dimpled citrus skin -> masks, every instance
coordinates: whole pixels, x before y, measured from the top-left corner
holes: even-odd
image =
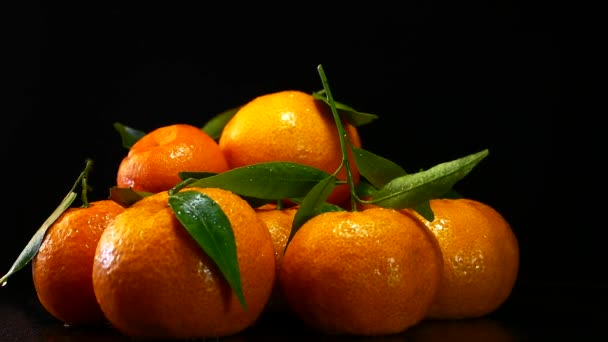
[[[258,218],[264,223],[270,234],[273,240],[273,244],[275,249],[275,254],[277,266],[277,272],[280,266],[291,230],[293,221],[298,209],[298,206],[286,208],[277,209],[276,205],[267,205],[255,209]]]
[[[93,281],[95,293],[102,310],[113,326],[124,334],[136,338],[156,338],[165,339],[208,338],[230,335],[240,332],[254,323],[264,308],[271,293],[275,278],[275,260],[273,244],[270,235],[247,202],[229,191],[212,188],[188,188],[181,191],[199,191],[206,194],[219,204],[230,221],[234,232],[243,290],[248,310],[242,307],[234,292],[213,262],[179,222],[168,204],[168,192],[158,193],[144,198],[125,210],[103,234],[97,248],[93,272]]]
[[[261,162],[282,161],[299,163],[314,167],[331,174],[340,166],[342,155],[338,132],[329,106],[317,100],[310,94],[293,90],[287,90],[260,96],[241,107],[225,126],[218,141],[230,168],[239,167]],[[327,202],[340,204],[349,198],[350,192],[347,184],[338,186],[330,196]],[[343,120],[344,127],[353,146],[361,147],[361,140],[356,128]],[[356,168],[352,168],[353,180],[356,184],[360,178]],[[344,167],[337,176],[341,180],[346,180],[346,171]],[[353,157],[349,155],[350,164],[354,165]]]
[[[228,165],[216,141],[198,127],[186,124],[175,124],[161,127],[148,133],[131,146],[128,153],[119,164],[116,181],[118,187],[130,187],[137,191],[154,193],[171,189],[180,181],[179,172],[183,171],[220,173],[228,170]]]
[[[276,267],[276,274],[279,274],[280,267],[284,253],[292,228],[293,221],[298,209],[297,206],[287,208],[277,209],[276,205],[268,204],[260,208],[255,209],[257,215],[269,231],[272,238],[275,251]],[[268,304],[266,311],[275,313],[280,312],[286,312],[288,308],[280,289],[279,283],[277,278],[274,289]]]
[[[444,319],[473,318],[482,316],[493,312],[508,298],[517,279],[519,260],[519,252],[517,239],[505,218],[489,205],[470,199],[434,199],[429,202],[436,218],[431,223],[420,217],[437,238],[444,258],[444,269],[442,283],[438,295],[426,317]]]
[[[123,211],[123,207],[111,200],[101,200],[89,203],[89,207],[68,208],[48,229],[38,252],[32,260],[32,276],[37,295],[43,307],[56,318],[69,325],[91,325],[103,323],[105,319],[96,300],[93,289],[91,272],[97,243],[105,228],[114,217]]]
[[[438,290],[442,267],[442,259],[437,241],[424,225],[414,217],[405,215],[396,210],[380,208],[372,208],[356,212],[329,212],[314,217],[301,226],[287,247],[280,270],[279,279],[285,297],[291,308],[302,320],[315,329],[332,334],[381,335],[401,332],[421,321],[425,315]]]

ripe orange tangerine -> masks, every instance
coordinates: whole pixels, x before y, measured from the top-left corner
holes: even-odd
[[[289,237],[291,233],[293,221],[299,206],[294,206],[280,209],[274,204],[268,204],[255,209],[257,216],[264,224],[270,233],[272,238],[275,251],[276,265],[276,274],[278,275]],[[267,307],[266,311],[275,313],[287,311],[288,307],[282,294],[278,279],[277,277],[272,294]]]
[[[133,338],[176,339],[213,338],[236,334],[254,324],[266,305],[275,282],[275,259],[273,242],[269,233],[247,202],[232,192],[217,188],[186,188],[181,191],[198,191],[211,197],[222,209],[230,221],[234,234],[243,292],[248,309],[242,306],[235,293],[211,258],[207,255],[178,220],[168,203],[168,192],[164,191],[145,197],[128,208],[114,220],[103,233],[97,246],[93,268],[93,288],[102,311],[113,326],[122,333]]]
[[[442,267],[442,259],[440,249],[432,233],[413,215],[405,215],[397,210],[381,208],[372,208],[363,211],[347,212],[327,212],[314,217],[302,225],[288,245],[281,265],[279,279],[283,293],[290,307],[305,323],[319,331],[332,334],[371,335],[382,335],[399,333],[416,324],[424,318],[439,289]]]
[[[487,204],[469,199],[433,199],[430,204],[435,216],[434,220],[430,222],[419,216],[436,237],[441,248],[444,262],[441,286],[438,294],[427,315],[428,318],[451,319],[481,317],[494,311],[504,303],[509,296],[516,282],[519,265],[519,251],[517,239],[510,225],[500,213]]]
[[[160,127],[146,134],[131,147],[127,155],[122,160],[118,168],[116,181],[118,187],[130,187],[134,190],[138,191],[154,193],[170,189],[180,182],[179,172],[185,171],[194,172],[209,172],[220,173],[229,169],[225,158],[216,141],[200,128],[186,124],[173,124],[166,126]]]
[[[332,175],[342,163],[342,153],[338,131],[329,106],[306,93],[294,90],[287,90],[259,96],[241,107],[225,126],[219,139],[219,145],[225,156],[230,169],[262,162],[280,161],[293,162],[315,167]],[[337,186],[328,199],[329,203],[340,204],[349,198],[350,192],[347,184]],[[361,147],[361,140],[356,127],[343,120],[348,140],[355,146]],[[357,184],[360,176],[357,169],[352,166],[353,181]],[[346,169],[342,168],[337,177],[341,180],[346,180]],[[349,152],[350,164],[354,166],[354,159]]]
[[[43,307],[56,318],[69,325],[93,325],[105,322],[104,316],[96,300],[93,289],[92,272],[94,257],[97,244],[105,228],[124,208],[112,200],[101,200],[90,203],[88,207],[68,208],[47,230],[39,250],[32,260],[32,270],[33,282],[39,300]]]

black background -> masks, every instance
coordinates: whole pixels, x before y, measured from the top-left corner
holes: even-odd
[[[602,241],[573,233],[555,183],[555,171],[560,169],[556,149],[555,119],[562,106],[563,38],[556,26],[555,9],[540,3],[500,1],[445,5],[424,1],[389,6],[352,6],[333,9],[314,3],[266,7],[257,5],[218,4],[208,8],[178,2],[138,5],[77,4],[45,6],[34,3],[22,4],[10,36],[14,46],[10,50],[11,98],[18,105],[3,115],[2,149],[6,209],[0,232],[0,274],[8,270],[27,241],[67,193],[89,157],[96,162],[90,180],[94,188],[89,198],[104,198],[114,183],[117,166],[126,153],[112,124],[116,121],[146,131],[164,125],[181,122],[202,126],[211,116],[264,94],[292,88],[310,92],[323,88],[316,66],[322,63],[335,99],[356,109],[377,114],[381,119],[360,129],[365,148],[399,163],[410,172],[489,148],[490,155],[456,187],[462,194],[492,205],[510,221],[521,245],[521,270],[517,287],[534,288],[551,285],[606,287],[606,274],[598,271]],[[31,275],[29,267],[14,275],[2,291],[32,293]]]

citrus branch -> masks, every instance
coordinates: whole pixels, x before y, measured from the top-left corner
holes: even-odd
[[[329,87],[328,81],[321,64],[319,64],[317,68],[321,78],[332,113],[335,122],[338,130],[340,143],[342,152],[342,161],[340,165],[334,173],[335,176],[340,171],[342,167],[346,167],[347,180],[351,194],[351,206],[354,210],[356,207],[356,201],[354,196],[355,192],[355,186],[348,158],[348,154],[346,141],[348,139],[346,131],[342,123],[341,118],[336,108],[332,94]]]
[[[75,189],[79,181],[81,181],[82,193],[81,193],[83,205],[85,208],[89,206],[88,197],[87,198],[87,193],[89,189],[88,182],[88,175],[93,165],[93,160],[91,159],[87,159],[86,162],[85,168],[80,175],[78,179],[74,185],[73,189]]]

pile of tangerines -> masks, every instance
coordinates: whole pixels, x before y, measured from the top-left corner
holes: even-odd
[[[161,127],[146,133],[117,124],[128,151],[119,166],[109,198],[89,202],[83,190],[83,206],[70,206],[70,201],[53,214],[29,244],[33,252],[22,257],[0,282],[32,260],[33,281],[40,303],[52,315],[69,326],[108,324],[122,333],[135,338],[202,338],[235,335],[254,325],[264,313],[294,315],[315,330],[329,334],[384,335],[400,333],[424,320],[477,318],[495,311],[510,295],[518,273],[519,254],[517,240],[508,222],[493,207],[475,200],[450,195],[452,186],[488,154],[486,150],[410,174],[394,163],[364,149],[357,129],[375,117],[334,101],[326,83],[325,90],[310,94],[295,89],[262,95],[237,108],[218,115],[202,127],[179,123]],[[87,179],[84,171],[78,181]]]

